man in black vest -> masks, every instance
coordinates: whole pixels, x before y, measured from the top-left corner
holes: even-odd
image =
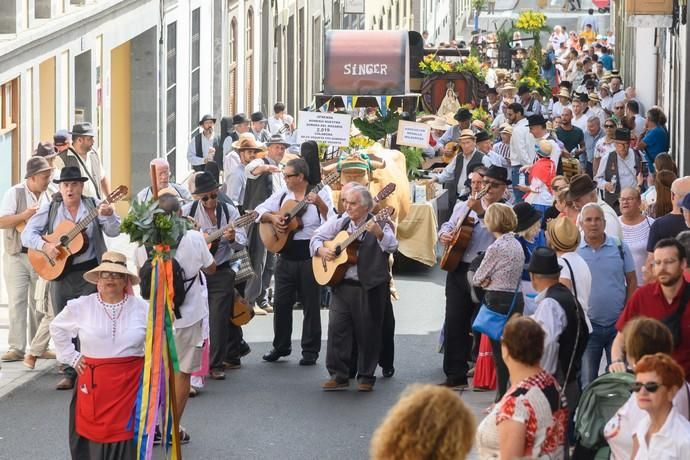
[[[349,384],[350,359],[352,352],[352,340],[354,336],[358,347],[357,374],[359,391],[372,391],[375,381],[374,373],[378,364],[382,341],[382,324],[386,297],[390,295],[389,288],[390,274],[388,266],[389,255],[396,251],[398,244],[391,226],[388,222],[382,226],[375,222],[366,223],[372,218],[373,198],[365,186],[352,184],[344,198],[345,214],[331,218],[315,232],[310,244],[310,254],[332,260],[336,255],[334,251],[323,246],[324,241],[332,240],[342,229],[351,234],[363,225],[368,225],[367,230],[359,240],[357,264],[349,266],[342,283],[333,289],[333,298],[329,313],[329,324],[326,365],[331,378],[321,386],[325,391],[345,389]]]
[[[269,132],[266,127],[267,119],[261,111],[257,111],[250,115],[251,123],[251,129],[250,131],[258,142],[264,143],[268,142],[271,136]]]
[[[233,151],[232,143],[238,141],[243,133],[250,133],[250,121],[244,113],[239,113],[232,116],[231,121],[232,129],[227,132],[222,144],[224,156]],[[224,120],[227,122],[228,118],[224,116]]]
[[[477,166],[482,164],[488,168],[491,164],[490,159],[476,149],[476,138],[474,132],[469,129],[465,129],[460,132],[459,141],[461,150],[446,167],[432,174],[432,179],[438,183],[445,184],[448,191],[448,209],[452,210],[455,205],[458,195],[465,193],[464,189],[468,174]]]
[[[108,180],[100,158],[94,148],[95,132],[89,122],[75,124],[69,134],[72,138],[72,145],[60,152],[53,162],[57,175],[60,169],[67,167],[77,167],[88,180],[84,184],[83,194],[101,200],[110,193],[110,188]]]
[[[545,331],[544,351],[541,362],[542,367],[556,377],[560,385],[565,387],[569,410],[574,411],[579,393],[577,379],[589,334],[584,311],[569,288],[559,282],[562,266],[558,264],[557,255],[551,248],[539,247],[532,254],[528,269],[533,287],[538,294],[535,300],[537,305],[533,318],[541,324]]]
[[[199,130],[193,137],[188,147],[187,158],[194,171],[205,171],[205,163],[213,161],[221,168],[223,164],[223,150],[220,144],[220,138],[214,134],[214,127],[217,119],[211,115],[206,113],[199,122]]]

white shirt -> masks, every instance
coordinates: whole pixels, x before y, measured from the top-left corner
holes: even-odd
[[[553,107],[551,113],[551,119],[552,119],[561,115],[564,109],[567,108],[572,110],[572,108],[571,104],[566,104],[568,105],[563,106],[560,101],[558,101],[553,104]]]
[[[537,309],[531,317],[541,325],[545,332],[544,350],[541,361],[541,365],[545,370],[553,375],[557,373],[558,364],[559,338],[567,326],[567,318],[565,312],[560,304],[554,299],[545,297],[547,290],[544,290],[537,295],[536,299]]]
[[[213,142],[215,138],[213,132],[208,138],[202,131],[201,136],[201,148],[203,156],[199,158],[196,153],[196,136],[192,137],[192,139],[189,144],[187,154],[187,158],[190,165],[195,166],[201,165],[205,164],[205,160],[208,156],[209,148],[213,147]]]
[[[580,128],[584,133],[587,129],[587,120],[589,119],[589,115],[588,113],[584,113],[577,117],[573,114],[572,123],[573,126]]]
[[[285,136],[289,133],[289,128],[285,128],[286,131],[282,133],[280,132],[286,124],[290,126],[294,123],[293,117],[287,114],[284,114],[282,119],[279,119],[274,116],[269,117],[267,120],[267,128],[271,134],[281,134]]]
[[[257,167],[262,166],[266,164],[262,158],[257,158],[245,166],[245,175],[247,180],[251,180],[256,179],[262,175],[260,174],[256,175],[252,173]],[[275,192],[283,189],[287,187],[286,186],[282,172],[278,172],[276,173],[272,173],[272,187],[273,192]],[[272,159],[267,156],[263,157],[268,160],[270,165],[278,166],[282,170],[282,165],[276,162]]]
[[[98,198],[97,191],[101,193],[101,182],[105,175],[104,169],[98,155],[93,149],[86,153],[86,160],[72,150],[67,150],[68,156],[79,157],[76,161],[78,162],[80,171],[83,176],[89,178],[84,184],[82,195]],[[54,167],[54,177],[59,177],[61,169],[65,167],[63,160],[60,156],[56,156],[53,163]],[[82,164],[82,162],[88,167],[88,174]],[[91,176],[96,182],[96,186],[91,180]],[[100,199],[106,198],[101,194]]]
[[[646,246],[652,224],[655,220],[650,217],[646,217],[643,221],[636,225],[627,225],[620,221],[623,237],[622,241],[627,244],[633,257],[637,279],[638,286],[645,284],[642,271],[648,255]]]
[[[560,278],[568,279],[577,289],[577,298],[585,314],[585,318],[589,331],[592,332],[591,322],[588,315],[589,303],[589,299],[591,291],[592,278],[590,269],[585,260],[576,252],[568,252],[557,258],[559,263],[563,267],[561,271]],[[571,273],[565,260],[570,263],[575,279],[573,284]],[[575,290],[571,287],[571,291],[575,295]]]
[[[533,137],[530,132],[528,126],[528,122],[526,118],[523,118],[513,125],[513,131],[510,143],[511,151],[511,156],[510,160],[512,166],[521,165],[531,165],[534,161],[536,155],[533,142],[532,143]]]
[[[613,140],[608,143],[606,137],[603,137],[597,141],[595,145],[594,154],[594,158],[602,158],[608,155],[609,152],[615,151],[615,143]]]
[[[690,422],[679,413],[674,406],[670,411],[664,424],[660,430],[651,436],[649,444],[645,441],[645,436],[651,424],[651,419],[647,413],[640,421],[635,430],[633,436],[637,438],[639,448],[634,460],[659,460],[686,459],[690,458]]]
[[[0,207],[0,217],[12,216],[17,214],[17,194],[19,189],[23,186],[27,208],[34,206],[40,206],[45,203],[49,203],[51,199],[48,192],[41,192],[37,198],[35,194],[29,190],[28,184],[24,181],[23,183],[14,185],[5,192]]]
[[[73,367],[81,355],[93,358],[104,358],[138,356],[144,356],[144,345],[149,303],[136,296],[129,295],[123,305],[115,306],[100,303],[97,293],[68,301],[66,306],[52,321],[49,327],[55,346],[58,360]],[[79,337],[81,353],[77,351],[71,339]]]
[[[620,90],[614,94],[612,94],[612,105],[616,103],[617,102],[623,102],[625,99],[625,91],[621,89],[622,90]]]
[[[621,158],[615,151],[610,152],[601,159],[599,166],[594,179],[599,189],[604,190],[605,185],[607,182],[605,178],[605,174],[610,155],[616,155],[616,158],[618,169],[617,181],[620,185],[621,190],[627,187],[637,188],[637,180],[635,166],[635,154],[632,149],[628,148],[628,154],[625,159]]]
[[[646,119],[639,114],[636,114],[634,118],[635,124],[635,128],[632,132],[639,138],[645,130],[646,128]]]
[[[293,240],[310,240],[317,229],[329,218],[335,215],[330,189],[326,188],[322,188],[318,193],[328,208],[328,212],[325,219],[321,216],[316,205],[310,204],[306,206],[306,210],[301,217],[302,227],[294,233]],[[255,211],[259,214],[256,220],[259,223],[263,214],[270,212],[275,213],[279,212],[282,205],[287,200],[296,200],[294,192],[284,189],[273,193],[268,199],[256,207]]]
[[[185,301],[179,309],[182,317],[175,320],[173,324],[175,328],[189,327],[208,316],[208,295],[205,276],[201,270],[213,264],[214,258],[210,252],[202,234],[195,230],[188,230],[185,234],[175,252],[174,257],[178,262],[185,273],[186,278],[191,278],[198,274],[190,286],[185,283],[189,290],[185,297]],[[142,267],[147,257],[145,248],[141,246],[135,250],[135,263],[138,267]]]

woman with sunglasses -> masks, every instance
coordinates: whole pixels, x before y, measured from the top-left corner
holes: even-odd
[[[629,365],[637,371],[638,362],[645,356],[656,356],[663,353],[665,357],[673,351],[673,340],[670,330],[658,320],[647,317],[640,317],[630,321],[623,330],[625,345],[626,359]],[[604,436],[611,450],[611,458],[615,460],[631,458],[633,450],[633,434],[637,424],[645,417],[644,409],[637,402],[634,391],[628,400],[607,423],[604,429]],[[684,381],[673,398],[673,405],[679,415],[687,420],[690,401],[690,385]]]
[[[679,389],[683,387],[685,381],[683,369],[668,355],[661,353],[644,356],[636,365],[636,379],[631,388],[635,393],[638,406],[648,414],[638,422],[633,435],[632,459],[675,459],[687,458],[690,454],[690,422],[678,412],[674,405],[673,400]]]
[[[133,426],[129,422],[135,406],[137,393],[144,362],[144,346],[148,308],[148,303],[132,294],[132,285],[139,284],[139,278],[126,268],[126,256],[117,252],[104,252],[101,264],[83,275],[85,281],[97,285],[97,292],[68,301],[67,305],[54,319],[50,326],[50,332],[56,348],[58,361],[73,367],[78,375],[70,408],[69,429],[70,450],[73,459],[134,459],[136,455]],[[75,349],[73,338],[78,338],[80,342],[80,352]]]

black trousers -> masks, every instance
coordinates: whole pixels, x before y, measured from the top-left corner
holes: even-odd
[[[375,371],[378,363],[382,340],[382,328],[386,297],[391,297],[387,282],[367,291],[361,286],[343,283],[333,289],[333,300],[329,313],[329,323],[326,364],[329,374],[338,381],[348,381],[352,357],[353,337],[357,344],[357,379],[363,383],[375,383]]]
[[[82,277],[87,270],[77,270],[73,271],[69,271],[58,280],[50,282],[49,286],[54,312],[56,316],[64,309],[68,301],[83,296],[92,294],[97,292],[97,286],[88,282]],[[76,380],[77,374],[74,368],[68,366],[63,370],[66,377],[72,380]],[[78,339],[73,339],[76,349],[79,350],[79,346]],[[94,258],[94,265],[93,269],[97,264]]]
[[[394,368],[394,356],[395,348],[394,344],[395,330],[395,320],[392,301],[389,290],[389,295],[385,296],[382,324],[381,337],[381,347],[379,355],[378,365],[383,369],[387,369]],[[354,376],[357,374],[358,348],[356,340],[354,340],[352,346],[352,357],[350,363],[350,375]]]
[[[316,359],[320,351],[321,343],[320,300],[320,287],[315,280],[313,273],[311,259],[299,260],[290,260],[278,255],[276,263],[274,306],[274,333],[273,348],[277,351],[285,354],[291,352],[291,346],[293,307],[298,294],[303,306],[303,323],[301,343],[303,359]]]
[[[209,313],[210,365],[210,369],[223,369],[223,361],[231,357],[239,359],[239,351],[242,338],[242,329],[230,322],[234,299],[234,286],[235,272],[229,268],[224,268],[211,275],[206,275],[208,293]]]
[[[447,274],[445,291],[446,299],[444,334],[444,346],[443,369],[447,377],[462,382],[467,382],[468,360],[472,346],[472,338],[470,334],[472,318],[476,305],[472,303],[469,284],[467,278],[469,264],[461,262],[457,270]]]

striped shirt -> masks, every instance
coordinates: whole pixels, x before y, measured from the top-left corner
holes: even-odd
[[[499,141],[493,146],[493,150],[504,158],[509,161],[510,159],[510,146],[509,144],[505,144],[503,141]]]

